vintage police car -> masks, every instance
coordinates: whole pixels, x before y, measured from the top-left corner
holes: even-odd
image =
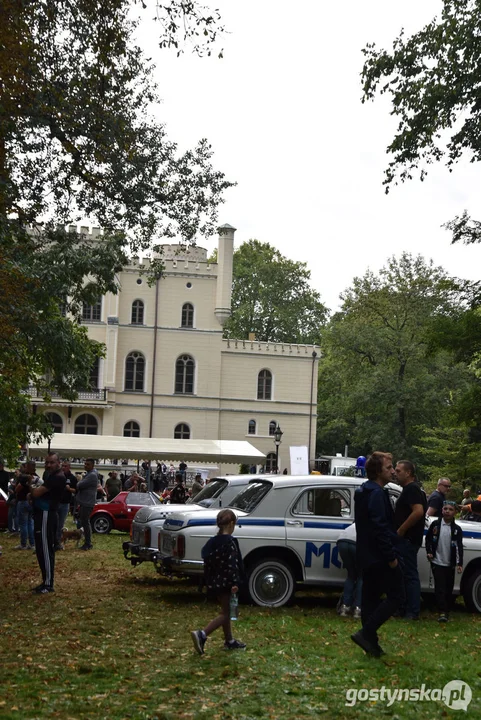
[[[166,519],[176,512],[188,511],[195,512],[207,508],[217,508],[226,507],[233,499],[248,483],[255,476],[251,475],[232,476],[214,478],[196,495],[195,499],[189,498],[185,504],[165,504],[142,508],[138,511],[132,524],[131,541],[123,543],[124,556],[134,566],[146,561],[154,562],[157,558],[158,550],[158,534]]]
[[[299,476],[276,478],[254,478],[234,499],[229,506],[238,517],[235,535],[239,542],[245,566],[249,599],[259,606],[280,607],[290,601],[298,585],[342,588],[346,575],[339,557],[336,543],[339,532],[354,521],[354,493],[362,479],[325,476]],[[159,534],[159,553],[156,561],[164,573],[199,576],[203,571],[201,550],[207,539],[215,534],[217,510],[190,512],[184,508],[184,512],[171,515],[165,522]],[[464,573],[456,576],[455,593],[461,593],[469,610],[481,611],[481,532],[478,523],[460,522],[464,533]],[[434,588],[429,564],[424,549],[420,549],[418,557],[422,592],[433,592]],[[402,488],[390,483],[387,487],[394,504]]]

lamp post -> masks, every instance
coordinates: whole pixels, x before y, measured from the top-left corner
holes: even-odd
[[[278,459],[279,461],[279,444],[280,446],[283,433],[278,423],[277,425],[274,434],[274,440],[276,448],[276,458],[275,471],[277,475],[279,471]]]

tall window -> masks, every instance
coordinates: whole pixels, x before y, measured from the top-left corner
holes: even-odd
[[[249,420],[248,427],[248,434],[251,435],[255,435],[256,433],[256,421],[254,420]]]
[[[139,325],[143,324],[144,320],[144,304],[142,300],[136,300],[132,303],[131,320],[131,324],[135,324]]]
[[[63,429],[63,421],[60,415],[56,413],[46,413],[45,416],[48,420],[52,426],[55,433],[62,433]]]
[[[191,303],[185,303],[182,307],[182,311],[181,326],[187,328],[193,328],[194,308]]]
[[[276,454],[272,452],[266,456],[265,471],[267,473],[274,473],[276,470]]]
[[[95,417],[89,414],[82,414],[76,419],[74,429],[74,434],[81,434],[98,435],[98,423]]]
[[[274,437],[276,429],[277,425],[276,421],[271,421],[269,424],[269,435]]]
[[[272,388],[272,374],[268,369],[264,369],[259,372],[258,379],[257,395],[257,399],[262,400],[271,400]]]
[[[124,437],[140,437],[140,427],[138,423],[134,421],[129,421],[124,425],[123,434]]]
[[[97,322],[101,320],[101,298],[94,305],[90,305],[83,301],[82,319],[87,322]]]
[[[127,356],[126,361],[125,384],[125,390],[129,390],[137,392],[144,392],[145,361],[144,356],[138,352],[132,352]]]
[[[174,439],[190,439],[190,429],[188,425],[184,423],[180,423],[175,427],[174,434]]]
[[[89,387],[92,389],[97,389],[99,386],[99,358],[97,357],[94,362],[91,368],[90,372],[89,383]]]
[[[177,358],[175,372],[175,393],[186,394],[192,394],[194,390],[194,374],[195,364],[193,358],[187,354]]]

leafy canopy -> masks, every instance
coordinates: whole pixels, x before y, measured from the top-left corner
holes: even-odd
[[[115,275],[125,262],[128,245],[133,252],[177,235],[193,243],[198,234],[211,234],[217,223],[217,210],[229,182],[212,165],[212,151],[206,139],[182,154],[168,137],[164,126],[153,118],[151,108],[159,101],[152,68],[133,39],[139,19],[134,16],[136,4],[128,0],[40,0],[24,2],[4,0],[0,28],[0,274],[0,292],[4,301],[0,310],[0,453],[14,460],[18,446],[36,429],[45,431],[41,417],[32,413],[25,389],[33,383],[46,399],[53,390],[70,399],[87,384],[90,366],[103,351],[78,324],[82,302],[91,303],[106,291],[117,291]],[[184,42],[190,43],[197,54],[208,53],[221,28],[217,13],[210,13],[192,0],[170,0],[156,6],[160,47],[181,49]],[[82,233],[65,233],[65,226],[85,220],[104,229],[100,242]],[[161,260],[152,266],[155,275],[162,271]],[[65,305],[70,314],[63,318],[60,307]]]
[[[254,333],[257,340],[269,342],[301,343],[314,344],[319,341],[321,326],[326,322],[327,310],[320,300],[320,295],[309,286],[310,274],[305,263],[290,260],[269,244],[253,239],[243,244],[234,252],[232,302],[232,314],[225,326],[225,337],[246,339],[250,333]]]

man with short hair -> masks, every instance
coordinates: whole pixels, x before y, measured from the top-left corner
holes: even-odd
[[[437,488],[431,494],[428,499],[428,504],[427,515],[430,517],[434,517],[441,518],[443,505],[447,495],[451,487],[451,483],[450,479],[446,477],[443,477],[438,480]]]
[[[198,493],[202,490],[203,486],[202,476],[201,473],[197,473],[193,482],[191,492],[191,498],[194,499]]]
[[[42,485],[35,487],[31,484],[31,493],[33,500],[34,534],[35,538],[35,547],[37,558],[42,575],[42,583],[32,591],[36,594],[43,594],[54,592],[55,541],[58,518],[58,506],[66,485],[66,480],[61,470],[58,455],[52,452],[47,455],[45,464],[48,475]]]
[[[116,471],[111,471],[108,475],[106,482],[105,487],[107,494],[107,501],[109,502],[118,495],[121,491],[121,482]]]
[[[403,489],[395,507],[395,522],[399,539],[398,549],[404,562],[403,571],[406,602],[404,615],[406,619],[415,620],[419,619],[421,591],[417,560],[417,555],[422,543],[424,533],[425,515],[427,507],[427,502],[425,494],[416,481],[414,464],[407,460],[401,460],[396,464],[395,473],[399,484]]]
[[[97,470],[95,468],[95,459],[89,458],[85,460],[84,466],[86,473],[84,477],[77,485],[77,491],[76,502],[79,507],[79,523],[84,531],[84,543],[79,549],[86,551],[92,549],[91,534],[90,516],[94,508],[96,500],[97,488],[99,483]]]
[[[467,521],[474,522],[481,522],[481,500],[474,500],[471,504],[471,512],[466,516],[463,519]]]
[[[473,499],[471,496],[471,492],[468,488],[463,491],[463,498],[461,502],[462,510],[461,508],[460,518],[462,519],[466,517],[470,512],[470,508],[465,506],[471,506]]]
[[[374,451],[365,464],[367,479],[356,491],[354,497],[356,531],[357,535],[356,552],[358,565],[363,574],[363,584],[361,609],[362,629],[350,637],[370,656],[380,657],[384,652],[379,645],[377,631],[402,604],[405,596],[402,571],[399,563],[397,546],[398,540],[394,520],[394,514],[388,494],[384,488],[393,478],[392,454]]]

